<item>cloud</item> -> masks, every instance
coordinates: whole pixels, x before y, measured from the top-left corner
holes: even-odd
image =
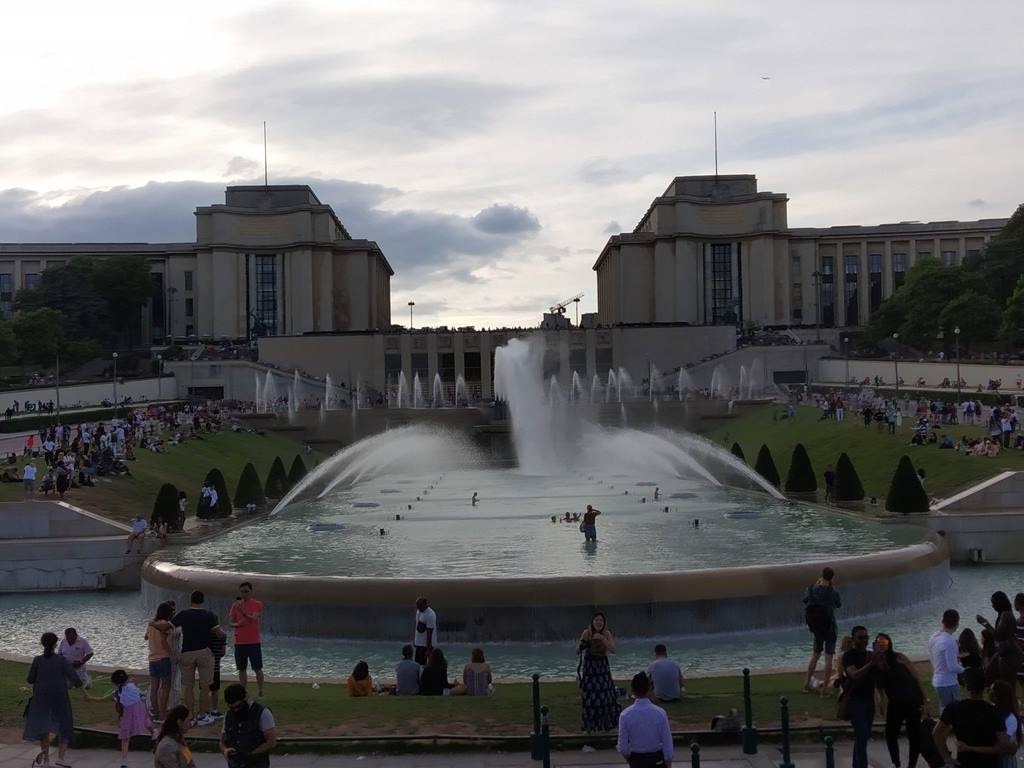
[[[603,232],[610,235],[618,234],[622,233],[623,230],[620,224],[617,220],[612,220],[605,226]]]
[[[967,205],[971,207],[985,207],[988,205],[987,201],[981,198],[975,198],[968,201]]]
[[[579,175],[587,184],[602,185],[612,184],[623,181],[631,176],[627,170],[620,165],[605,157],[598,157],[587,162],[579,169]]]
[[[532,234],[540,230],[540,224],[536,217],[526,208],[513,205],[495,204],[482,210],[473,218],[473,222],[477,229],[488,234],[499,235]]]
[[[227,164],[225,171],[223,175],[230,178],[247,178],[252,176],[259,170],[260,166],[258,162],[239,156],[234,156]]]

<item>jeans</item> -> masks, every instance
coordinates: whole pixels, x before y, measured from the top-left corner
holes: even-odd
[[[920,752],[921,720],[921,706],[917,703],[890,699],[886,715],[885,734],[886,742],[893,766],[900,766],[899,737],[901,728],[905,722],[909,750],[907,768],[915,768]]]
[[[874,699],[851,697],[847,705],[847,715],[854,731],[854,742],[852,758],[852,768],[868,768],[867,746],[871,735],[874,713]]]
[[[950,685],[952,686],[935,687],[941,709],[943,709],[951,703],[959,699],[959,685]]]

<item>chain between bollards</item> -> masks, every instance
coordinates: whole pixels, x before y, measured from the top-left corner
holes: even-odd
[[[826,768],[835,768],[835,762],[834,741],[831,736],[826,736],[824,740],[825,746],[825,762]]]
[[[540,737],[542,756],[542,762],[543,768],[551,768],[550,741],[548,708],[545,706],[541,708],[541,726]]]
[[[693,742],[690,747],[691,751],[691,768],[700,768],[700,746],[697,742]]]
[[[790,745],[790,729],[788,699],[785,697],[780,697],[781,712],[780,713],[782,746],[780,750],[782,755],[782,759],[777,768],[794,768],[791,758]]]
[[[542,760],[542,755],[540,743],[541,721],[540,689],[539,682],[540,675],[535,673],[532,676],[532,706],[533,728],[530,739],[531,745],[531,760]]]
[[[743,668],[743,697],[745,722],[742,732],[742,750],[744,754],[756,754],[758,745],[758,735],[757,731],[753,726],[753,713],[751,693],[750,672],[749,668]]]

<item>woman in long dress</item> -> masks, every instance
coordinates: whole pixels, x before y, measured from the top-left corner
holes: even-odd
[[[598,612],[593,615],[589,626],[582,632],[576,652],[581,656],[578,675],[581,694],[582,730],[586,732],[608,731],[617,727],[620,708],[617,691],[611,676],[608,654],[616,651],[615,640],[610,630],[604,613]]]
[[[54,633],[48,632],[42,635],[43,654],[34,658],[26,681],[32,685],[32,695],[26,711],[26,719],[23,737],[26,741],[39,742],[41,750],[33,764],[49,766],[49,749],[51,734],[58,735],[58,768],[71,768],[65,760],[67,748],[73,732],[73,714],[68,690],[69,686],[80,687],[83,683],[68,660],[55,652],[58,640]]]

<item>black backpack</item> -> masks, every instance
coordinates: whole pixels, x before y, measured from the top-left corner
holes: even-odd
[[[825,634],[829,629],[832,622],[832,618],[826,606],[819,603],[809,603],[805,609],[805,621],[808,628],[813,634]]]

